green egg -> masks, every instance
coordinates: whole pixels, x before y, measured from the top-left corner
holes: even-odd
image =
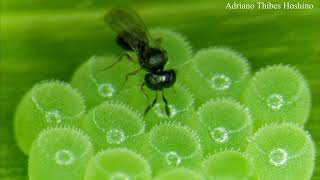
[[[126,105],[120,102],[116,101],[107,101],[89,111],[83,120],[82,128],[91,138],[96,150],[100,150],[105,148],[126,146],[130,142],[139,141],[143,136],[145,129],[145,124],[141,115]]]
[[[105,68],[117,61],[119,57],[112,55],[107,56],[93,56],[89,59],[76,70],[72,78],[71,83],[72,85],[81,91],[85,98],[89,109],[90,109],[106,100],[112,100],[116,99],[116,95],[122,90],[124,90],[128,87],[139,84],[137,78],[132,77],[124,84],[125,79],[125,75],[131,71],[135,71],[135,68],[140,68],[136,63],[130,62],[125,56],[121,62],[108,69]]]
[[[225,151],[217,152],[210,156],[203,162],[202,167],[202,171],[205,175],[208,180],[253,180],[254,178],[253,165],[249,157],[247,156],[243,153],[237,151],[231,150],[223,150]]]
[[[151,179],[151,168],[149,162],[145,160],[143,156],[131,150],[124,148],[116,148],[112,149],[107,149],[100,152],[93,157],[90,161],[87,167],[85,174],[85,180],[147,180]]]
[[[28,154],[31,145],[33,141],[38,135],[42,130],[48,127],[53,127],[59,125],[68,125],[79,126],[81,118],[84,116],[86,109],[84,101],[82,95],[68,84],[63,82],[57,81],[46,81],[35,85],[32,89],[27,92],[20,102],[16,110],[15,117],[14,125],[15,131],[15,136],[19,146],[22,151],[26,154]]]
[[[315,146],[310,136],[307,132],[297,125],[284,123],[285,124],[273,124],[260,128],[251,139],[247,149],[248,156],[253,159],[254,166],[254,170],[261,180],[279,179],[288,180],[308,180],[311,178],[315,162]]]
[[[254,130],[266,124],[278,122],[284,122],[295,123],[302,125],[306,122],[311,108],[311,97],[309,88],[307,83],[301,74],[293,67],[285,65],[272,65],[274,66],[269,66],[258,71],[251,80],[244,94],[244,102],[251,109],[254,125]]]
[[[30,180],[52,180],[63,179],[82,180],[84,177],[84,172],[86,168],[87,164],[89,160],[93,155],[94,150],[90,140],[88,136],[81,131],[77,129],[69,127],[57,127],[55,128],[50,128],[42,131],[33,143],[30,152],[28,168],[28,173]]]
[[[194,131],[187,127],[173,123],[164,123],[156,126],[150,131],[149,136],[148,142],[149,148],[145,149],[147,158],[150,159],[153,169],[155,175],[172,168],[182,167],[187,168],[199,168],[203,157],[202,154],[201,144],[197,135]]]
[[[199,106],[206,101],[211,98],[222,97],[232,97],[236,99],[240,100],[241,94],[247,82],[248,78],[250,74],[250,67],[247,59],[237,52],[226,48],[217,47],[211,48],[203,49],[197,52],[193,58],[178,69],[179,75],[178,79],[185,83],[190,89],[192,93],[194,93],[196,101],[196,106]]]
[[[248,139],[252,134],[252,122],[250,113],[248,108],[245,107],[235,100],[228,98],[216,98],[208,101],[201,106],[196,113],[193,118],[193,122],[190,126],[195,128],[198,132],[200,136],[203,147],[204,154],[206,155],[211,154],[220,149],[229,148],[240,149],[238,150],[244,151],[248,143]]]

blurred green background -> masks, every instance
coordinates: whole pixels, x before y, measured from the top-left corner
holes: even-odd
[[[276,64],[280,63],[294,65],[304,74],[310,85],[313,98],[312,110],[306,128],[312,135],[318,150],[320,146],[320,126],[319,121],[320,111],[320,0],[307,0],[303,2],[315,3],[313,10],[225,10],[225,6],[228,1],[198,0],[187,0],[183,1],[173,0],[154,1],[140,0],[131,1],[119,0],[117,4],[104,0],[23,0],[1,0],[1,17],[0,38],[1,42],[0,63],[0,173],[0,179],[27,179],[27,157],[20,152],[16,145],[13,134],[13,117],[16,106],[23,94],[36,83],[42,80],[53,78],[68,81],[76,67],[92,55],[101,55],[112,52],[119,53],[120,49],[116,45],[114,41],[115,34],[110,31],[103,21],[103,16],[109,7],[116,5],[125,5],[134,7],[145,21],[148,27],[165,27],[184,34],[191,42],[195,50],[211,46],[228,46],[243,53],[250,61],[254,71],[269,64]],[[319,157],[317,160],[313,180],[320,180]]]

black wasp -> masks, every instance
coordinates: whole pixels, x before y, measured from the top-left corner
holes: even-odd
[[[116,42],[123,50],[128,51],[134,51],[137,55],[138,63],[140,64],[140,68],[126,75],[125,82],[127,81],[129,76],[137,74],[142,68],[147,72],[144,77],[144,81],[141,86],[141,90],[145,95],[148,98],[147,94],[143,92],[143,88],[145,85],[150,89],[156,91],[156,95],[154,100],[151,105],[150,103],[145,110],[144,115],[146,115],[149,111],[155,104],[157,101],[158,96],[158,92],[161,91],[163,101],[165,105],[165,110],[167,115],[170,116],[170,111],[167,100],[164,95],[163,89],[173,86],[176,80],[176,72],[172,69],[168,70],[164,70],[165,65],[168,61],[167,52],[160,47],[160,39],[155,40],[155,46],[151,46],[150,40],[152,39],[143,21],[135,11],[131,9],[127,8],[113,8],[106,14],[105,18],[105,22],[109,25],[111,29],[117,33]],[[108,69],[122,60],[125,55],[128,60],[135,61],[127,54],[125,53],[119,57],[119,59],[109,66],[104,69]]]

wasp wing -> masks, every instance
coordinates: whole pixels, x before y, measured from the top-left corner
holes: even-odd
[[[148,32],[146,27],[143,21],[140,17],[133,9],[125,8],[113,8],[106,14],[105,18],[105,22],[109,25],[111,29],[121,35],[125,33],[125,34],[129,35],[134,39],[142,41],[146,43],[148,43]]]

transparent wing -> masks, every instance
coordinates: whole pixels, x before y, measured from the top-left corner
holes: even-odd
[[[134,38],[147,43],[149,35],[146,27],[143,21],[140,17],[133,9],[125,8],[113,8],[106,14],[105,18],[105,22],[109,25],[111,29],[119,34],[125,33],[130,35]]]

